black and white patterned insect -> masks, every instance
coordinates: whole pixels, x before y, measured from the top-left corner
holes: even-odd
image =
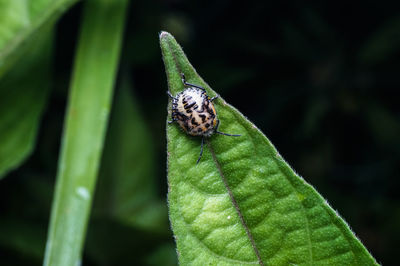
[[[207,94],[205,89],[197,85],[187,83],[184,74],[181,74],[183,85],[188,88],[173,97],[169,91],[167,93],[172,100],[172,121],[167,122],[170,123],[177,122],[184,131],[189,135],[202,137],[200,154],[197,162],[198,164],[202,156],[205,137],[209,137],[216,133],[227,136],[241,136],[239,135],[229,134],[218,131],[219,122],[213,102],[218,96],[210,98]]]

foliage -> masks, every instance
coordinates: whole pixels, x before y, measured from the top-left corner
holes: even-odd
[[[99,165],[97,188],[91,193],[93,204],[84,247],[75,246],[83,250],[82,265],[125,265],[134,262],[139,265],[176,265],[176,244],[168,222],[166,199],[167,192],[165,128],[184,143],[182,150],[189,151],[182,159],[188,165],[198,157],[200,141],[187,136],[173,125],[167,126],[165,122],[168,99],[165,93],[167,85],[156,34],[163,30],[171,32],[183,46],[200,74],[225,99],[248,117],[268,138],[291,165],[330,202],[331,206],[340,213],[375,258],[384,265],[397,265],[397,243],[400,236],[398,201],[400,146],[400,127],[398,97],[400,52],[396,32],[399,22],[398,12],[391,2],[380,3],[356,1],[344,8],[336,3],[316,3],[252,1],[248,2],[218,1],[207,3],[203,1],[131,1],[130,6],[123,8],[127,19],[121,54],[115,66],[119,71],[113,72],[109,63],[94,65],[95,69],[110,69],[100,73],[87,89],[100,86],[83,102],[86,108],[96,103],[104,80],[111,76],[115,86],[115,97],[109,106],[110,118],[109,126],[93,133],[93,139],[105,133],[101,142],[91,139],[87,142],[105,147]],[[70,83],[77,78],[74,60],[78,58],[74,47],[81,47],[80,30],[87,19],[80,13],[90,13],[91,21],[98,19],[95,10],[86,9],[87,1],[65,0],[0,0],[0,249],[2,265],[41,265],[43,261],[60,151],[65,119],[71,116],[66,112]],[[239,139],[214,135],[209,142],[220,162],[223,158],[220,153],[224,148],[246,146],[249,137],[259,137],[263,147],[268,146],[272,156],[275,149],[255,130]],[[239,114],[222,100],[217,100],[217,110],[221,119],[221,130],[247,132],[248,123]],[[192,174],[206,165],[217,185],[204,190],[219,189],[226,200],[226,211],[232,212],[230,223],[237,215],[215,170],[210,150],[205,145],[204,162],[187,170]],[[106,15],[104,23],[110,33],[99,37],[95,43],[107,44],[119,30],[115,23],[121,16]],[[115,57],[110,49],[100,50],[98,45],[87,47],[92,58]],[[290,170],[289,174],[318,199],[319,206],[327,206],[314,190]],[[197,75],[188,75],[192,82],[197,82],[209,88]],[[103,0],[109,14],[115,14],[110,1]],[[182,88],[179,77],[175,76],[172,81],[176,83],[175,93]],[[185,210],[194,215],[197,209]],[[194,182],[195,187],[206,184]],[[87,127],[104,126],[83,124]],[[196,199],[205,198],[197,193]]]

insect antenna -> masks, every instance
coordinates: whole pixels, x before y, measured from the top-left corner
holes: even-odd
[[[242,135],[236,134],[230,134],[217,131],[215,131],[216,133],[227,136],[234,136],[237,137]]]
[[[189,87],[193,87],[203,90],[205,92],[206,90],[202,87],[194,84],[188,83],[186,81],[184,73],[181,73],[181,78],[184,85]]]

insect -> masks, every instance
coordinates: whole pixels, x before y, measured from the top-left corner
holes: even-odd
[[[241,136],[234,134],[229,134],[218,131],[219,122],[213,102],[218,96],[210,98],[207,94],[206,90],[200,86],[189,83],[187,83],[184,74],[181,72],[182,81],[186,89],[178,94],[174,98],[168,90],[167,93],[172,100],[172,121],[167,121],[170,123],[177,122],[184,131],[189,135],[202,137],[200,154],[196,164],[198,164],[201,159],[203,153],[204,139],[205,137],[209,137],[216,133],[227,136]]]

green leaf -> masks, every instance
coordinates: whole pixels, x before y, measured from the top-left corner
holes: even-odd
[[[95,208],[99,214],[107,215],[116,219],[126,225],[149,230],[163,232],[168,231],[167,216],[167,209],[165,203],[158,199],[156,190],[155,177],[156,162],[155,158],[153,140],[142,115],[139,111],[139,107],[131,91],[131,84],[127,79],[123,79],[121,88],[117,90],[111,114],[110,124],[107,135],[101,167],[98,187],[96,191],[96,199]]]
[[[19,166],[32,152],[35,142],[41,116],[45,106],[50,87],[52,44],[52,30],[46,29],[32,43],[32,47],[26,55],[23,60],[19,60],[14,68],[6,73],[0,81],[0,180],[11,170]]]
[[[32,0],[28,1],[20,0],[0,0],[0,122],[0,178],[6,175],[8,171],[18,167],[33,150],[40,118],[44,108],[49,91],[50,80],[51,40],[50,31],[55,20],[77,0]]]
[[[179,260],[182,265],[245,265],[249,264],[272,265],[376,265],[375,260],[350,230],[348,226],[317,192],[291,169],[264,135],[239,112],[220,98],[214,102],[221,123],[219,130],[226,133],[241,134],[241,137],[234,137],[215,135],[208,139],[201,162],[196,166],[196,162],[200,149],[200,139],[188,136],[175,124],[167,124],[169,201],[170,217],[177,244]],[[217,95],[198,75],[173,37],[169,33],[163,32],[159,35],[170,92],[174,95],[184,89],[180,76],[181,71],[185,74],[188,82],[204,86],[210,96]]]
[[[87,223],[90,213],[92,199],[100,161],[116,75],[124,29],[125,12],[128,2],[127,0],[110,1],[106,0],[90,0],[85,2],[83,20],[76,57],[67,110],[58,169],[55,193],[52,207],[50,224],[47,241],[44,265],[76,265],[80,264]]]
[[[31,41],[35,39],[40,32],[49,27],[49,24],[51,24],[77,0],[0,0],[0,77],[15,63],[18,58],[22,58],[27,49],[29,50],[32,45]]]

